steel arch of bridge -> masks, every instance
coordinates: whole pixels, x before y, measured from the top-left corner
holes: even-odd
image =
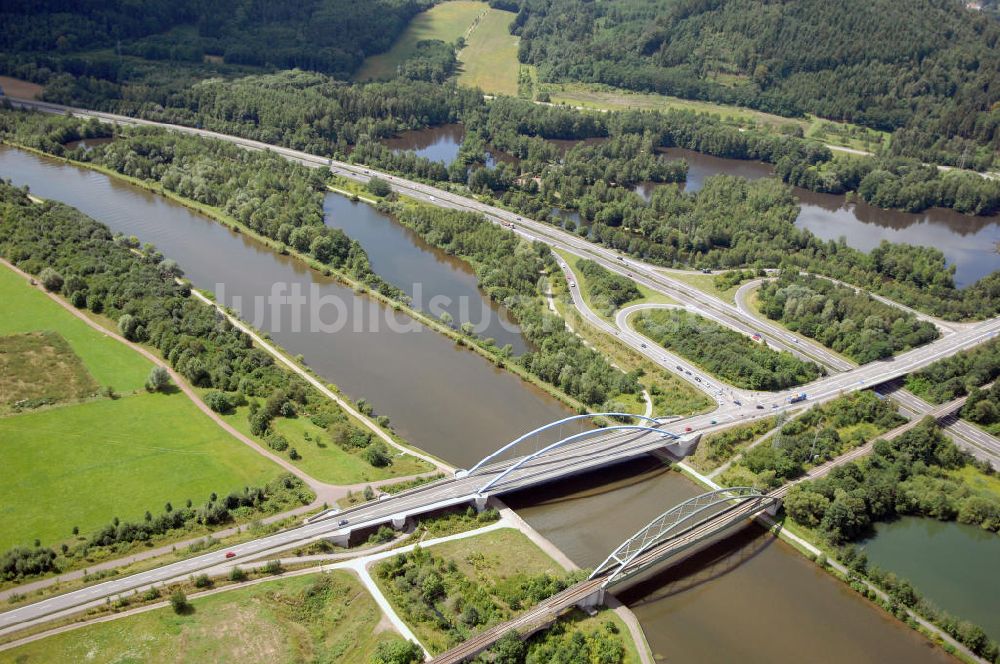
[[[595,568],[590,579],[607,574],[609,583],[622,573],[636,558],[655,546],[689,529],[714,516],[716,512],[705,514],[714,508],[725,503],[733,507],[758,500],[761,504],[761,508],[779,501],[776,497],[765,494],[752,487],[734,487],[708,492],[684,501],[661,514],[623,543]]]
[[[525,440],[537,434],[575,420],[603,417],[628,417],[650,422],[658,425],[662,423],[660,419],[634,414],[614,412],[607,412],[603,413],[592,413],[570,416],[544,425],[526,433],[483,458],[470,469],[464,472],[463,476],[473,475],[478,470],[507,451],[515,447]],[[668,434],[676,438],[675,434]]]
[[[476,491],[479,496],[526,463],[535,459],[553,450],[580,439],[613,431],[632,430],[655,433],[665,438],[676,439],[677,435],[661,429],[639,425],[618,425],[614,426],[595,429],[572,435],[549,445],[529,455],[522,457],[518,461],[490,480]]]

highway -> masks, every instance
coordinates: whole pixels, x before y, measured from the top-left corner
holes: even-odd
[[[955,327],[953,332],[931,343],[887,359],[855,368],[820,346],[803,342],[775,324],[748,316],[746,312],[669,276],[669,271],[634,260],[556,228],[458,194],[344,162],[335,161],[293,150],[195,128],[178,126],[31,101],[10,100],[16,105],[56,113],[70,113],[116,123],[155,126],[230,142],[249,149],[266,150],[311,167],[328,168],[334,173],[364,183],[374,174],[388,181],[396,192],[444,208],[478,212],[528,238],[596,262],[725,325],[746,334],[760,334],[771,347],[816,358],[839,371],[800,388],[772,393],[750,393],[723,386],[630,329],[624,319],[616,320],[618,329],[603,319],[595,322],[588,307],[577,306],[586,319],[674,373],[683,367],[679,375],[716,397],[718,407],[714,412],[670,423],[672,427],[704,431],[726,423],[748,420],[832,399],[850,391],[869,388],[919,369],[939,359],[982,343],[1000,332],[1000,318]],[[511,462],[505,462],[474,476],[446,479],[346,511],[331,519],[321,520],[233,547],[237,560],[265,555],[320,538],[377,525],[398,515],[423,512],[468,501],[485,481],[500,474]],[[0,635],[48,616],[153,584],[188,575],[226,562],[223,550],[53,597],[0,614]],[[496,493],[539,483],[663,447],[664,441],[651,433],[597,436],[531,463],[512,474]],[[788,399],[800,391],[809,394],[806,403],[791,404]],[[343,519],[350,521],[346,527],[337,525]]]
[[[106,598],[178,579],[215,566],[271,555],[279,551],[336,535],[347,536],[353,530],[366,530],[391,521],[395,517],[420,514],[470,502],[475,498],[479,488],[514,464],[517,459],[508,459],[484,467],[473,475],[445,478],[432,483],[314,520],[304,525],[218,551],[204,554],[157,568],[51,597],[19,608],[0,613],[0,636],[23,628],[47,618],[101,603]],[[645,454],[662,448],[672,440],[654,432],[620,431],[602,433],[577,441],[527,463],[490,489],[489,494],[501,494],[550,481]],[[226,559],[227,551],[236,554],[234,559]]]

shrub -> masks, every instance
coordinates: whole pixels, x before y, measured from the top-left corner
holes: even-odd
[[[174,612],[179,615],[190,613],[192,608],[184,592],[180,590],[176,590],[171,596],[170,600],[170,604]]]
[[[170,378],[169,373],[165,367],[159,366],[155,366],[150,371],[146,381],[145,387],[148,392],[159,392],[164,391],[166,387],[170,384]]]
[[[361,455],[364,460],[374,467],[385,467],[391,464],[391,458],[387,447],[383,441],[376,441],[363,450]]]
[[[63,286],[64,280],[61,274],[51,267],[45,267],[38,276],[43,286],[50,292],[58,292]]]
[[[214,390],[208,392],[204,395],[203,400],[213,411],[224,414],[230,412],[233,408],[234,404],[229,396],[221,391]]]

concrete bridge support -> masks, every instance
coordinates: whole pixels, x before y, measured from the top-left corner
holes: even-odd
[[[576,603],[576,606],[588,613],[592,613],[592,611],[605,604],[605,596],[606,590],[603,586],[598,588],[595,592],[589,595]]]

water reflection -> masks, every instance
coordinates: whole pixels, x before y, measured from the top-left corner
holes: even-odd
[[[463,126],[459,124],[446,124],[429,128],[404,132],[398,136],[383,140],[384,144],[391,149],[398,152],[405,151],[413,151],[418,156],[426,158],[432,161],[441,161],[448,167],[456,158],[463,140],[465,131]]]

